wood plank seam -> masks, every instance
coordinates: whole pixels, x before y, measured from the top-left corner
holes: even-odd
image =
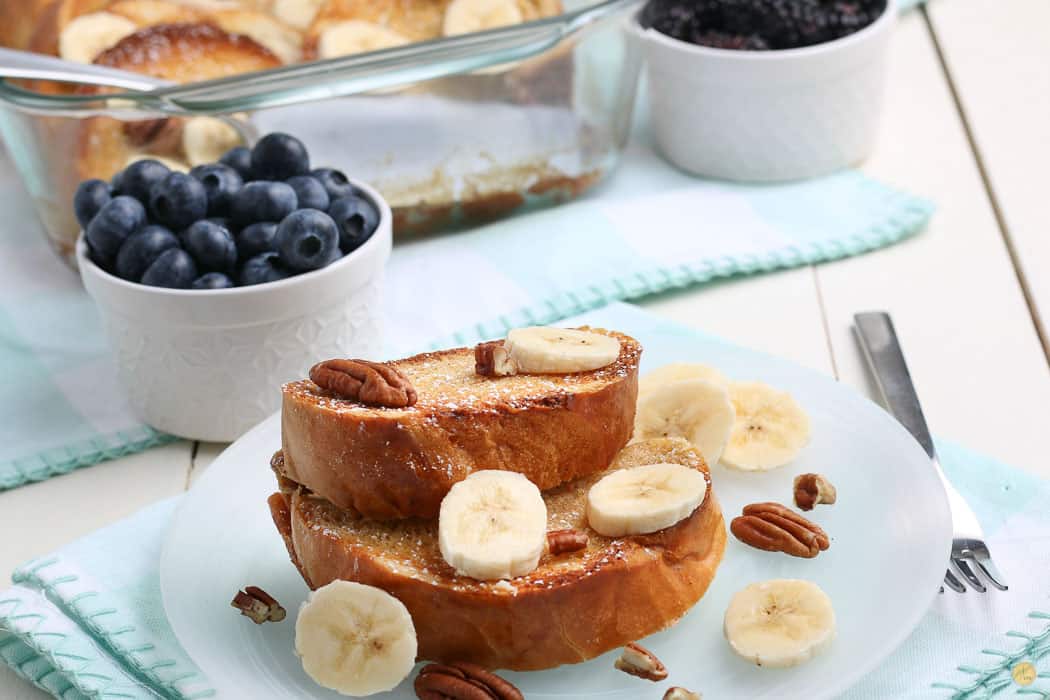
[[[1011,235],[987,167],[976,139],[972,125],[962,101],[958,87],[952,75],[943,47],[937,34],[935,25],[926,7],[921,7],[921,12],[952,99],[957,111],[995,220],[1030,316],[1048,366],[1050,366],[1050,338],[1039,314],[1032,291],[1021,264],[1019,255]]]
[[[825,337],[825,342],[834,378],[838,381],[840,378],[837,361],[835,355],[829,320],[819,276],[818,266],[811,266],[813,277],[814,286],[821,317],[821,322]]]
[[[193,473],[196,467],[196,461],[201,442],[197,441],[194,441],[186,474],[183,491],[188,491],[191,485]]]

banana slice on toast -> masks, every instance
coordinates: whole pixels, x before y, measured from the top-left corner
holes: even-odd
[[[439,545],[443,558],[460,574],[481,580],[509,579],[526,574],[535,569],[546,545],[547,509],[539,489],[522,474],[498,470],[486,470],[476,472],[453,486],[442,501],[439,516]]]

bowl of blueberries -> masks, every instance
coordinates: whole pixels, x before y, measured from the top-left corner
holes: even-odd
[[[667,160],[694,175],[739,181],[764,182],[793,180],[823,175],[859,163],[871,152],[877,133],[891,30],[897,13],[894,0],[649,0],[632,22],[632,33],[642,44],[645,56],[651,121],[656,146]]]
[[[392,245],[391,208],[374,189],[331,167],[314,168],[303,142],[285,133],[270,133],[250,147],[235,147],[214,163],[200,165],[183,174],[149,158],[132,163],[110,181],[88,180],[79,185],[72,205],[83,230],[77,245],[77,262],[85,286],[98,307],[132,406],[147,423],[162,431],[190,439],[229,442],[279,408],[281,383],[304,376],[313,363],[332,356],[372,356],[382,351],[381,304],[383,273]]]

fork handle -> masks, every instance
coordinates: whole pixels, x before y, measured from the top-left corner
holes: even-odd
[[[926,422],[890,316],[884,312],[865,312],[854,315],[856,332],[866,359],[871,368],[878,388],[890,412],[914,437],[932,459],[936,459],[934,444]]]

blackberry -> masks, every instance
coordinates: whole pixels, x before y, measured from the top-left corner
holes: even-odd
[[[827,18],[829,29],[835,39],[846,36],[860,30],[874,22],[885,10],[885,2],[873,2],[869,0],[867,2],[838,0],[831,3],[827,10]]]
[[[750,31],[766,40],[775,49],[786,49],[812,45],[826,40],[826,21],[821,3],[817,0],[752,0],[752,13],[750,21]]]
[[[769,50],[770,46],[765,40],[756,35],[733,35],[716,31],[707,31],[698,35],[693,43],[714,48],[741,50]]]
[[[748,50],[789,49],[813,45],[843,37],[871,24],[886,9],[886,0],[650,0],[640,15],[641,24],[674,38],[696,44],[721,48]]]

